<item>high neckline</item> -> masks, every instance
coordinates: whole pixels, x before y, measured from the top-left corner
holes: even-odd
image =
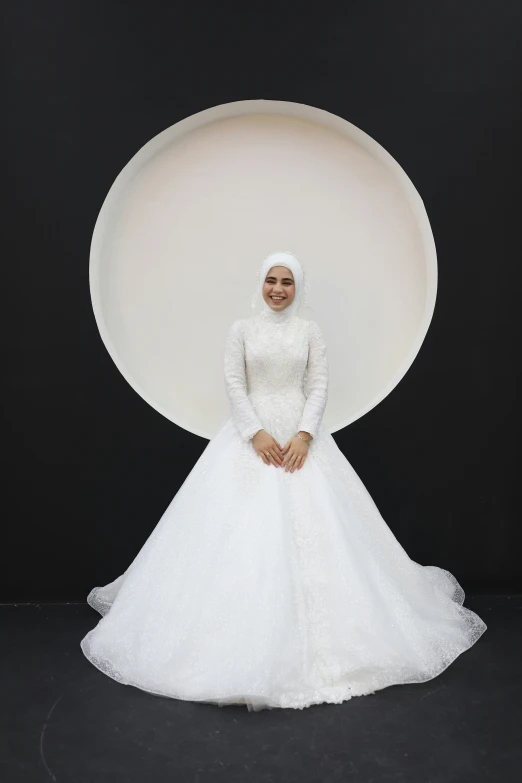
[[[281,311],[275,311],[266,304],[261,311],[260,316],[264,321],[272,323],[281,324],[289,323],[293,315],[293,307],[290,306]]]

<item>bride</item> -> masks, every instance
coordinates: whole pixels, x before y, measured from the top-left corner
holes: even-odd
[[[224,376],[230,411],[132,563],[115,581],[90,591],[86,601],[103,616],[81,641],[82,651],[95,667],[117,681],[166,697],[225,705],[241,702],[252,712],[268,708],[302,708],[321,703],[338,703],[396,684],[424,682],[434,678],[477,641],[487,627],[478,615],[463,606],[465,594],[454,576],[443,568],[415,563],[392,534],[365,487],[322,423],[328,389],[328,363],[324,338],[318,324],[297,315],[305,286],[302,264],[289,252],[269,255],[261,266],[259,285],[262,313],[232,322],[225,345]]]

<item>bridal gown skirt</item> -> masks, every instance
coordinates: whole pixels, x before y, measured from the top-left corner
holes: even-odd
[[[304,708],[317,703],[337,703],[396,684],[421,683],[436,677],[479,638],[487,626],[478,615],[463,606],[464,592],[454,576],[443,568],[413,562],[390,530],[363,484],[322,423],[303,468],[292,473],[265,464],[249,442],[242,441],[230,416],[223,422],[128,569],[112,583],[91,590],[87,602],[103,616],[81,642],[83,653],[96,667],[115,680],[157,694],[184,700],[210,702],[221,706],[240,701],[253,711],[269,708]],[[295,430],[290,429],[278,438],[282,446]]]

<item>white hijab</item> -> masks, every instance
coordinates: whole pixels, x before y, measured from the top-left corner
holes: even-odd
[[[265,258],[259,270],[259,277],[258,288],[251,307],[255,307],[255,301],[258,295],[260,295],[263,312],[272,314],[276,318],[279,316],[284,316],[284,320],[293,317],[297,314],[300,305],[304,298],[305,288],[305,284],[304,271],[300,262],[294,254],[286,252],[274,252]],[[273,266],[283,266],[291,270],[294,278],[295,286],[295,294],[294,299],[291,304],[281,311],[273,311],[271,307],[267,304],[262,295],[263,286],[268,272]]]

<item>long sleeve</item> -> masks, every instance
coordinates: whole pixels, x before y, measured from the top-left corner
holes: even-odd
[[[306,382],[307,399],[303,411],[299,428],[301,431],[308,432],[315,438],[318,432],[328,398],[328,362],[325,341],[321,329],[314,321],[309,321],[309,351]]]
[[[244,348],[240,324],[240,320],[236,320],[231,326],[227,336],[225,348],[224,370],[225,386],[233,419],[242,438],[247,441],[253,437],[263,426],[256,414],[247,394],[247,387]]]

